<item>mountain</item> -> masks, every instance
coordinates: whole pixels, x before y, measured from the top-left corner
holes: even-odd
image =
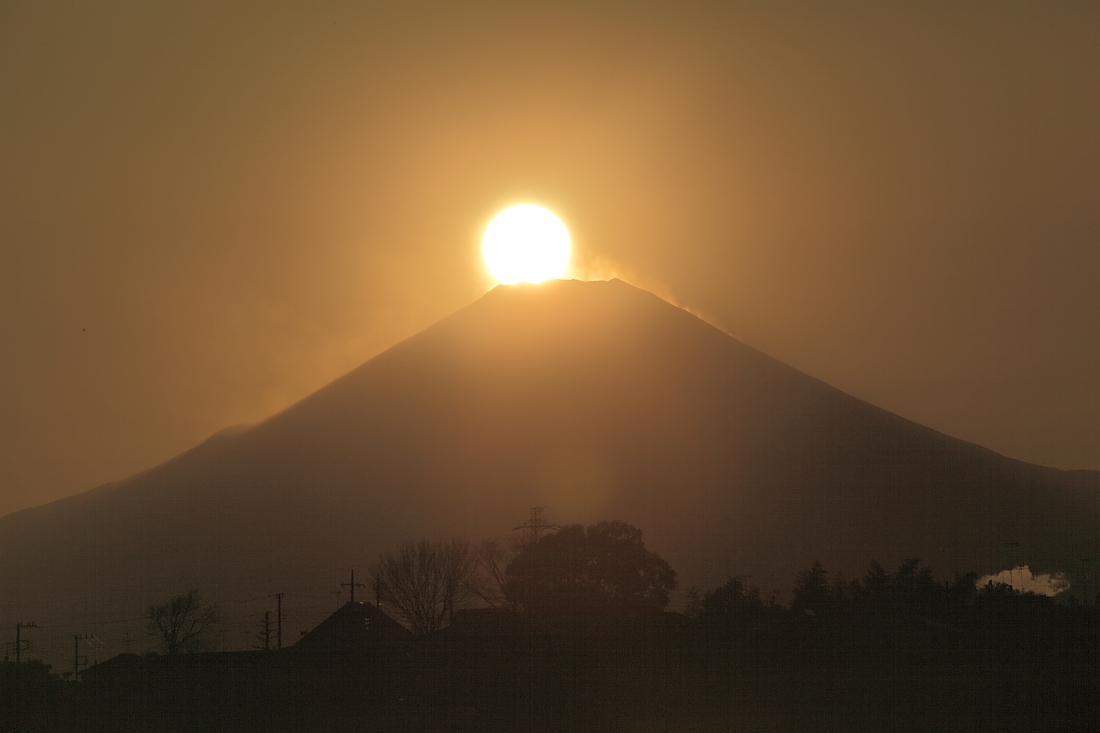
[[[960,570],[991,572],[1028,562],[1034,570],[1066,571],[1076,587],[1081,557],[1100,558],[1100,472],[1065,472],[1016,461],[901,418],[839,391],[760,353],[677,307],[620,282],[553,281],[537,285],[502,286],[258,425],[221,432],[196,448],[134,477],[0,519],[0,625],[36,617],[61,626],[107,624],[140,618],[145,606],[193,586],[222,603],[281,590],[318,598],[331,609],[336,584],[354,566],[364,577],[377,554],[412,538],[464,535],[472,539],[509,535],[534,506],[547,506],[546,517],[560,524],[618,518],[641,527],[647,544],[678,569],[682,586],[715,587],[734,574],[764,588],[789,587],[794,574],[817,559],[852,578],[873,558],[889,567],[908,557],[921,557],[942,578]]]

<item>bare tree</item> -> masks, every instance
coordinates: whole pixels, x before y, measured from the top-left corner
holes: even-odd
[[[513,538],[499,539],[484,539],[477,548],[477,558],[478,572],[475,577],[474,590],[477,596],[492,606],[503,608],[514,608],[514,606],[505,596],[502,589],[507,579],[506,569],[522,545]]]
[[[468,601],[474,594],[473,580],[477,557],[469,542],[461,537],[446,541],[433,542],[426,539],[407,542],[395,552],[383,554],[374,570],[374,576],[383,601],[390,605],[415,633],[424,634],[438,630],[450,619],[456,607]]]
[[[197,590],[192,589],[184,595],[175,597],[163,604],[149,607],[146,614],[149,635],[158,639],[167,654],[202,651],[208,648],[212,643],[221,619],[215,606],[202,603]]]

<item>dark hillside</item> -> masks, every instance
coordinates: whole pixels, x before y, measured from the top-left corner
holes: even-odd
[[[194,586],[215,602],[286,590],[325,595],[350,566],[365,569],[381,552],[416,536],[501,536],[523,520],[531,506],[546,505],[553,521],[587,523],[610,517],[644,528],[647,543],[678,571],[682,586],[716,587],[730,574],[747,573],[764,589],[781,585],[813,557],[850,576],[874,556],[889,565],[918,556],[944,577],[957,570],[998,571],[1015,564],[1066,572],[1076,588],[1080,557],[1100,557],[1100,472],[1065,472],[1015,461],[887,413],[778,362],[654,296],[620,282],[553,281],[536,286],[503,286],[251,429],[226,431],[161,466],[87,493],[0,519],[0,625],[35,617],[40,625],[136,618],[147,605]]]

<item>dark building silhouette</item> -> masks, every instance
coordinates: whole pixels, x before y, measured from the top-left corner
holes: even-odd
[[[200,729],[209,724],[225,730],[250,730],[258,722],[273,722],[288,718],[363,712],[359,709],[395,697],[393,681],[402,676],[402,668],[413,634],[372,604],[349,601],[294,645],[283,650],[165,655],[122,654],[83,671],[84,716],[89,720],[111,721],[111,730],[157,730],[164,721],[183,721]]]
[[[292,654],[305,657],[340,658],[351,659],[370,656],[381,649],[391,649],[408,643],[413,637],[412,633],[373,604],[350,600],[291,647]]]

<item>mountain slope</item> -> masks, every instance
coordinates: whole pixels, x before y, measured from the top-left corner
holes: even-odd
[[[0,586],[8,590],[0,607],[0,623],[51,613],[55,621],[125,618],[167,595],[195,585],[218,601],[285,590],[324,595],[351,566],[366,570],[378,553],[410,538],[462,534],[474,539],[505,535],[537,504],[558,524],[618,518],[642,527],[648,546],[664,555],[679,572],[683,585],[716,586],[730,574],[745,574],[765,588],[784,585],[814,558],[852,577],[873,557],[887,565],[920,556],[943,576],[957,570],[996,571],[1017,563],[1074,573],[1080,558],[1100,555],[1100,473],[1062,471],[1022,463],[905,420],[834,389],[754,350],[678,308],[621,282],[556,281],[533,286],[503,286],[255,427],[223,432],[173,460],[123,481],[0,519]]]

